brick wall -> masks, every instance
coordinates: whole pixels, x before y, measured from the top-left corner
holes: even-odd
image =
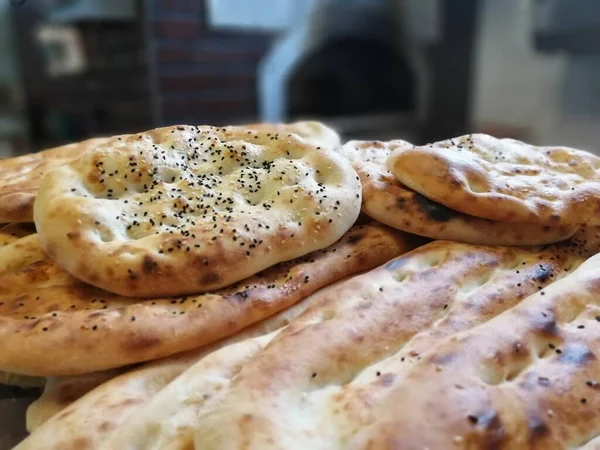
[[[86,51],[87,65],[85,73],[72,77],[61,77],[53,82],[54,86],[51,95],[53,103],[67,111],[72,110],[86,115],[86,126],[93,135],[104,132],[119,133],[130,132],[152,127],[153,121],[150,98],[146,48],[142,24],[137,22],[126,23],[92,23],[79,25]]]
[[[76,24],[83,42],[87,63],[86,71],[75,75],[52,77],[47,74],[44,59],[36,42],[34,31],[37,25],[46,21],[41,2],[27,2],[21,7],[14,9],[19,56],[25,90],[32,145],[30,150],[45,148],[93,136],[132,132],[169,124],[181,123],[218,125],[257,120],[257,66],[269,47],[271,37],[255,33],[215,31],[207,25],[204,0],[137,0],[139,13],[136,20],[120,22],[101,21]]]
[[[86,59],[86,69],[80,73],[69,75],[51,76],[47,73],[45,61],[35,37],[35,31],[38,24],[46,23],[45,14],[40,2],[27,2],[18,8],[13,8],[21,71],[27,105],[28,120],[31,132],[31,150],[41,149],[93,136],[133,132],[154,127],[154,119],[152,113],[148,71],[146,42],[143,17],[140,0],[138,20],[119,22],[97,22],[73,24],[80,33]]]
[[[187,123],[217,125],[257,120],[257,66],[269,47],[270,36],[254,33],[215,31],[208,27],[204,0],[150,0],[151,8],[149,12],[153,28],[152,47],[155,55],[155,75],[159,96],[160,124]]]

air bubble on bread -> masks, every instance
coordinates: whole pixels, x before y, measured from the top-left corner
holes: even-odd
[[[462,283],[458,290],[462,295],[466,295],[488,283],[495,273],[495,269],[491,268],[482,274],[478,274]]]

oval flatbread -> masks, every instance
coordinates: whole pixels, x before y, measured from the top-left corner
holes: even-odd
[[[372,141],[350,141],[339,151],[351,161],[360,178],[363,189],[362,211],[374,219],[400,230],[431,238],[476,244],[516,246],[546,244],[560,241],[568,238],[576,232],[578,226],[558,226],[554,227],[528,224],[499,222],[483,219],[458,212],[431,200],[407,187],[397,180],[386,167],[386,160],[395,149],[413,148],[413,145],[405,141],[396,140],[388,142]]]
[[[430,199],[458,211],[475,216],[497,221],[530,223],[544,225],[600,224],[600,158],[590,153],[566,147],[538,147],[510,139],[499,139],[483,134],[472,134],[420,147],[404,148],[394,151],[388,161],[388,168],[399,181]]]
[[[51,170],[61,165],[72,161],[101,143],[105,142],[108,138],[94,138],[88,140],[18,157],[0,160],[0,223],[33,222],[33,204],[42,178]]]
[[[84,283],[71,276],[53,261],[46,258],[26,267],[0,275],[0,370],[39,376],[71,375],[92,372],[162,357],[201,346],[230,335],[301,300],[320,288],[349,275],[372,268],[414,247],[417,243],[407,235],[379,224],[360,227],[354,227],[334,245],[294,260],[281,263],[243,281],[213,293],[143,300],[112,294]]]
[[[401,447],[403,442],[410,442],[413,448],[456,448],[551,449],[582,448],[600,435],[600,417],[597,412],[600,404],[599,380],[600,376],[600,327],[598,323],[600,307],[600,254],[588,260],[570,275],[532,295],[511,309],[480,326],[441,342],[429,350],[401,382],[389,388],[384,399],[373,412],[368,425],[355,436],[346,449],[389,449]],[[430,432],[422,432],[424,416]],[[585,448],[598,448],[596,443]]]
[[[393,426],[384,430],[397,438],[393,444],[359,448],[454,448],[426,439],[435,429],[425,432],[423,427],[432,415],[442,425],[444,419],[458,415],[449,400],[444,406],[444,414],[436,415],[436,404],[452,386],[448,383],[439,383],[440,389],[429,386],[428,376],[416,376],[408,391],[421,400],[418,416],[413,414],[411,403],[391,393],[402,388],[407,373],[427,359],[431,374],[438,367],[452,367],[446,375],[442,372],[435,379],[460,380],[465,387],[473,373],[464,376],[460,365],[455,365],[452,352],[444,352],[439,359],[427,357],[427,353],[446,340],[453,340],[469,330],[478,330],[495,317],[516,306],[520,301],[572,273],[585,259],[587,252],[583,246],[552,245],[542,251],[515,248],[474,246],[443,241],[436,241],[404,255],[370,272],[353,278],[337,287],[275,337],[265,349],[248,362],[216,400],[208,403],[197,416],[195,442],[198,447],[207,450],[230,448],[265,449],[347,449],[357,434],[377,423],[380,403],[386,402],[386,418],[407,417],[412,427],[405,430],[414,440],[405,441]],[[519,341],[511,337],[521,328],[504,319],[498,329],[515,358]],[[549,333],[553,330],[552,316],[544,317],[540,310],[536,327]],[[490,365],[512,358],[505,351],[496,361],[494,349],[491,345],[487,353]],[[475,338],[456,350],[467,359],[472,345],[477,345]],[[486,371],[478,357],[473,367]],[[460,417],[468,427],[467,414],[460,410]],[[523,323],[525,318],[515,313],[516,323]],[[375,427],[372,435],[377,439],[379,429]],[[587,320],[586,326],[594,326],[594,321]],[[575,329],[580,324],[578,320],[571,325]],[[419,445],[406,446],[414,441]],[[471,448],[487,448],[483,445]]]
[[[361,276],[329,286],[290,308],[225,340],[208,347],[143,365],[105,383],[59,413],[23,442],[19,450],[45,446],[58,449],[82,446],[101,449],[124,448],[193,448],[194,428],[197,435],[196,448],[241,448],[278,448],[342,448],[371,416],[376,404],[427,351],[448,337],[482,324],[515,305],[528,294],[570,273],[587,255],[598,236],[591,231],[585,239],[529,251],[518,249],[494,249],[443,242],[434,243]],[[233,394],[250,379],[255,380],[248,392],[259,398],[247,402]],[[275,331],[278,326],[288,325],[290,330]],[[302,310],[308,310],[299,319],[295,319]]]
[[[36,449],[42,446],[47,450],[80,447],[85,443],[85,448],[126,448],[130,445],[151,448],[171,443],[173,448],[193,448],[193,434],[196,411],[203,408],[205,403],[219,394],[244,363],[265,346],[284,327],[317,301],[322,294],[334,288],[338,283],[333,283],[294,305],[225,339],[207,346],[144,364],[115,377],[114,371],[106,371],[94,374],[62,378],[50,383],[41,398],[27,409],[28,429],[35,432],[19,446],[19,450]],[[93,389],[93,385],[107,377],[112,379]]]
[[[273,265],[331,245],[355,222],[360,210],[361,188],[358,176],[347,161],[330,149],[318,148],[295,133],[279,134],[240,127],[225,128],[178,126],[157,129],[111,140],[76,161],[53,170],[44,179],[34,206],[35,221],[44,250],[72,275],[93,285],[124,296],[151,297],[205,292],[229,285]]]

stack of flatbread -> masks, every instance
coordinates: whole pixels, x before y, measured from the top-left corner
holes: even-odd
[[[600,158],[571,148],[544,148],[483,135],[466,136],[419,147],[403,141],[342,143],[336,132],[317,122],[222,127],[177,126],[94,140],[0,163],[0,221],[7,223],[0,232],[0,382],[28,387],[44,386],[44,393],[28,408],[26,420],[30,434],[17,449],[359,449],[600,448],[600,216]]]

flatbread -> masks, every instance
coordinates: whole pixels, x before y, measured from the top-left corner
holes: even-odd
[[[30,226],[32,224],[11,224],[0,227],[0,273],[19,266],[25,261],[32,260],[33,263],[36,259],[36,251],[31,252],[30,244],[25,240],[21,240],[22,237],[30,235],[35,232],[35,228]],[[45,386],[46,379],[42,377],[33,377],[0,371],[0,384],[14,386],[26,389]],[[23,241],[18,245],[10,245],[19,240],[25,241],[25,260],[19,255],[17,255],[18,261],[12,260],[12,255],[19,249],[23,249]],[[11,249],[7,251],[4,247]]]
[[[336,131],[319,122],[313,121],[301,121],[289,124],[263,123],[249,124],[244,127],[255,131],[276,134],[296,134],[313,145],[325,148],[336,148],[342,145],[340,138]]]
[[[62,146],[36,153],[13,158],[0,160],[0,223],[23,222],[33,222],[33,206],[40,182],[47,173],[54,168],[72,161],[101,143],[105,142],[108,138],[94,138],[81,142]]]
[[[44,390],[41,396],[29,405],[27,410],[26,419],[26,427],[29,432],[33,432],[52,417],[89,392],[126,371],[131,368],[125,367],[121,367],[113,369],[81,375],[62,377],[53,377],[46,379],[42,379],[46,382],[42,386]]]
[[[13,241],[6,245],[0,247],[0,274],[7,274],[13,272],[18,272],[23,270],[28,266],[39,261],[47,260],[47,256],[41,248],[39,237],[37,234],[31,234]]]
[[[195,443],[204,450],[231,448],[260,449],[346,449],[356,434],[377,421],[377,408],[424,356],[435,345],[464,331],[474,329],[516,305],[523,299],[570,273],[585,259],[585,251],[579,247],[551,246],[542,252],[513,248],[496,248],[437,241],[420,248],[366,274],[354,278],[339,286],[285,329],[261,352],[247,363],[217,400],[206,405],[196,421]],[[436,430],[430,427],[429,414],[435,414],[437,396],[444,395],[437,388],[428,396],[429,379],[421,374],[421,384],[411,390],[429,400],[415,416],[411,403],[398,396],[390,404],[390,415],[409,417],[416,428],[405,431],[427,436]],[[412,446],[411,440],[395,441],[396,448],[427,448],[425,444]],[[514,333],[517,328],[508,321],[504,333]],[[450,364],[453,358],[448,354],[438,365]],[[540,316],[539,324],[553,327]],[[461,352],[468,354],[473,339]],[[446,415],[455,414],[451,409],[444,409]],[[461,372],[460,366],[453,366],[454,372]],[[446,448],[444,444],[428,448]],[[389,448],[375,445],[367,448]]]
[[[279,135],[240,127],[225,128],[179,126],[162,128],[111,140],[70,164],[55,169],[45,177],[34,207],[35,221],[44,250],[72,275],[93,285],[124,296],[155,297],[207,292],[241,280],[277,263],[298,257],[333,244],[353,225],[360,211],[361,188],[358,176],[346,160],[330,149],[319,149],[296,134]]]
[[[372,268],[418,245],[410,236],[378,224],[361,227],[354,227],[334,245],[289,262],[281,263],[241,282],[214,293],[146,300],[126,298],[92,287],[72,277],[51,260],[40,261],[19,271],[0,275],[0,370],[39,376],[73,375],[102,370],[157,358],[205,345],[232,334],[299,301],[320,288],[349,275]]]
[[[8,224],[0,227],[0,248],[13,242],[17,240],[22,237],[35,233],[35,225],[27,223],[20,224]]]
[[[388,168],[399,181],[430,199],[457,211],[491,220],[540,224],[545,225],[600,224],[600,158],[587,152],[563,147],[537,147],[510,139],[498,139],[482,134],[473,134],[435,143],[424,147],[404,148],[395,151],[388,160]]]
[[[38,401],[33,403],[27,412],[29,428],[35,421],[35,432],[17,448],[21,450],[38,449],[99,448],[113,440],[121,442],[115,448],[122,448],[133,435],[132,447],[145,448],[147,437],[156,439],[156,446],[160,445],[159,439],[175,438],[180,443],[193,441],[193,423],[187,422],[209,397],[215,397],[231,379],[240,366],[266,345],[280,330],[317,301],[321,294],[335,288],[338,283],[333,283],[289,308],[221,341],[208,346],[147,363],[112,379],[80,398],[74,399],[71,393],[80,394],[80,383],[76,383],[75,389],[68,392],[65,400],[59,400],[61,392],[53,386]],[[160,428],[161,421],[168,432],[156,433],[156,423]],[[86,380],[86,375],[75,379]],[[201,389],[189,390],[200,385]]]
[[[552,227],[532,224],[506,223],[483,219],[458,212],[431,200],[407,187],[397,180],[387,168],[386,162],[391,153],[396,149],[410,148],[414,146],[406,141],[397,140],[389,142],[371,141],[350,141],[339,151],[351,161],[360,178],[363,189],[362,211],[374,219],[400,230],[431,238],[476,244],[516,246],[546,244],[561,241],[570,237],[577,231],[578,227],[572,225]]]
[[[389,390],[384,401],[375,410],[370,424],[353,439],[350,449],[397,448],[408,441],[412,448],[446,448],[450,442],[457,444],[451,448],[553,449],[580,448],[600,434],[599,396],[600,360],[599,346],[600,342],[600,254],[583,264],[572,274],[528,298],[512,309],[481,326],[442,342],[421,359],[401,383]],[[422,430],[425,416],[428,432]]]

